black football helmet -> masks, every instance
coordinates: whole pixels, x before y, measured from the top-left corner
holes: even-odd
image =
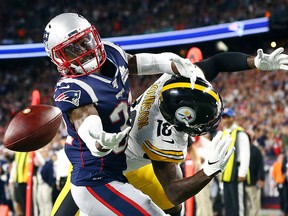
[[[170,124],[174,125],[177,130],[185,132],[192,136],[198,136],[203,135],[213,129],[217,128],[220,121],[223,110],[223,105],[221,97],[208,81],[198,77],[195,84],[194,89],[191,89],[190,79],[188,78],[178,76],[174,76],[166,82],[163,87],[160,98],[160,110],[163,116]]]

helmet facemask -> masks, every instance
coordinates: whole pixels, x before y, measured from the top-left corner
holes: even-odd
[[[89,74],[99,69],[106,60],[106,54],[105,50],[98,33],[94,26],[92,26],[84,30],[71,36],[66,40],[51,49],[51,55],[52,60],[58,67],[59,72],[63,75],[69,77],[77,77]]]
[[[181,125],[178,124],[177,128],[176,129],[180,131],[182,131],[194,137],[195,136],[201,136],[207,134],[209,131],[216,130],[219,124],[221,119],[221,115],[215,118],[215,119],[211,121],[206,123],[200,124],[189,125],[185,124],[185,126]]]

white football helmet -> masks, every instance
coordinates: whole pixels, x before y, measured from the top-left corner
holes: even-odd
[[[63,13],[53,18],[46,26],[43,38],[45,49],[52,62],[57,65],[59,72],[63,75],[69,77],[77,77],[89,74],[99,69],[106,60],[106,53],[99,34],[94,26],[92,26],[83,16],[73,13]]]

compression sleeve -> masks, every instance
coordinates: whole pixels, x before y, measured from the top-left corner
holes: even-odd
[[[211,81],[217,76],[219,72],[234,72],[252,69],[248,66],[247,59],[249,55],[243,53],[237,52],[224,52],[215,55],[207,59],[194,63],[195,64],[200,67],[203,71],[207,80]]]
[[[173,76],[174,73],[171,66],[172,60],[176,58],[180,58],[181,57],[173,53],[167,52],[163,53],[157,54],[146,53],[142,53],[136,54],[138,75],[143,75],[160,74],[165,73],[172,74]]]
[[[83,140],[93,156],[100,157],[102,157],[110,153],[113,150],[103,152],[98,150],[96,146],[96,144],[97,140],[90,135],[89,130],[96,131],[94,132],[99,132],[103,131],[103,128],[101,118],[97,115],[91,115],[87,117],[86,117],[82,124],[80,126],[77,132],[82,140]]]

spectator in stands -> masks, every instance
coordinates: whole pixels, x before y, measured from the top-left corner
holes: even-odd
[[[50,216],[51,211],[52,209],[53,201],[52,197],[53,193],[53,188],[55,184],[55,178],[53,164],[53,156],[51,152],[50,147],[49,145],[46,146],[36,151],[36,157],[39,163],[39,166],[37,172],[37,186],[36,197],[39,216]]]
[[[284,125],[281,132],[281,137],[282,147],[282,151],[286,154],[284,155],[288,155],[288,125]]]
[[[255,144],[254,140],[255,140],[254,132],[252,130],[248,130],[247,133],[249,135],[250,141],[250,162],[249,169],[247,177],[245,190],[246,194],[246,216],[260,216],[261,204],[261,190],[264,186],[265,175],[264,170],[264,161],[263,156],[259,148]]]
[[[99,27],[103,37],[160,32],[207,26],[221,23],[230,22],[261,17],[264,17],[266,13],[271,14],[275,10],[279,11],[279,7],[284,13],[288,6],[280,0],[276,0],[272,1],[268,4],[261,1],[243,1],[239,0],[233,1],[186,1],[182,0],[176,1],[163,1],[149,0],[151,1],[135,0],[132,3],[127,0],[117,1],[99,1],[93,2],[93,9],[90,8],[91,1],[85,0],[81,1],[82,4],[70,2],[68,5],[65,0],[38,2],[28,0],[24,2],[18,2],[17,6],[17,10],[13,10],[15,7],[12,1],[5,1],[1,6],[1,19],[0,26],[2,30],[0,36],[0,43],[4,44],[41,42],[39,29],[47,22],[49,18],[64,11],[72,11],[76,13],[83,14],[90,20],[101,23]],[[41,19],[37,19],[39,14],[41,14]],[[32,6],[31,12],[27,13]],[[134,24],[137,20],[137,25]]]
[[[13,159],[14,161],[14,156],[13,152],[4,148],[4,145],[2,148],[0,145],[0,183],[1,187],[0,192],[0,204],[4,205],[9,212],[9,214],[13,215],[14,214],[13,197],[13,192],[9,190],[9,180],[10,172],[12,165]],[[0,211],[1,213],[1,209]]]
[[[276,184],[277,189],[279,193],[279,199],[281,211],[285,214],[287,214],[288,212],[288,204],[287,191],[288,193],[287,186],[286,175],[282,171],[283,162],[284,158],[284,154],[281,152],[277,157],[277,159],[273,164],[271,168],[272,170],[271,174]]]
[[[69,160],[66,155],[64,149],[65,141],[66,137],[64,136],[62,136],[60,141],[61,143],[61,149],[57,150],[56,153],[55,170],[56,182],[57,188],[60,192],[64,186],[68,176],[68,173],[70,164]]]
[[[15,196],[16,206],[15,212],[16,216],[24,216],[26,211],[26,190],[28,179],[29,160],[31,156],[31,153],[27,152],[16,152],[13,166],[14,166],[12,169],[10,178],[14,179],[12,180],[13,183]]]
[[[244,128],[240,127],[235,120],[235,113],[232,108],[225,108],[222,115],[222,122],[224,127],[223,134],[230,133],[232,139],[231,148],[234,146],[236,150],[232,155],[227,164],[226,168],[222,174],[222,178],[224,193],[224,198],[225,214],[231,216],[245,216],[245,197],[244,195],[245,191],[245,187],[244,182],[246,178],[249,167],[250,155],[250,142],[249,138],[247,134],[244,130]]]
[[[5,189],[5,181],[2,180],[2,176],[5,174],[5,170],[4,170],[3,166],[5,162],[4,160],[0,160],[0,178],[1,176],[0,181],[0,204],[5,205],[7,204],[7,201]]]

